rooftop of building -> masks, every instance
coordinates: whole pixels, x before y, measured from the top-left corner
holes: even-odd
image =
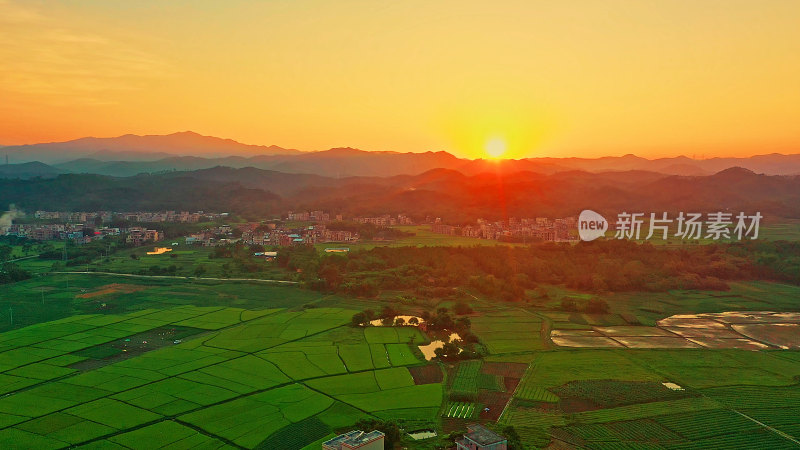
[[[323,445],[334,447],[339,446],[343,444],[347,444],[351,446],[356,446],[371,442],[372,441],[384,437],[383,433],[376,430],[366,433],[360,430],[354,430],[335,437],[323,443]]]
[[[467,426],[468,432],[463,436],[480,445],[489,445],[502,442],[507,439],[489,429],[479,424],[472,424]]]

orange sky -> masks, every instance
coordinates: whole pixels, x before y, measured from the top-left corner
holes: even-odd
[[[187,130],[253,143],[316,150],[345,145],[370,150],[420,151],[445,150],[466,157],[485,157],[486,142],[504,141],[508,156],[595,156],[631,153],[649,157],[678,155],[735,156],[769,152],[800,153],[800,0],[542,1],[323,1],[86,0],[81,2],[0,0],[0,145],[66,140],[90,135],[161,134]]]

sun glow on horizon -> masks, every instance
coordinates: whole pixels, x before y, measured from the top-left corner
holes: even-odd
[[[493,138],[486,142],[486,152],[490,158],[497,159],[502,158],[507,150],[507,145],[505,141],[501,138]]]
[[[636,2],[618,0],[583,2],[512,1],[500,7],[489,2],[376,2],[367,0],[272,2],[239,0],[182,2],[85,0],[80,2],[0,0],[0,80],[0,146],[62,141],[89,136],[168,134],[182,129],[254,144],[275,145],[309,151],[340,147],[406,152],[447,151],[464,158],[594,157],[632,153],[645,157],[688,155],[739,156],[774,152],[793,153],[799,148],[800,89],[795,88],[800,74],[800,27],[796,26],[800,1],[709,0],[701,2]],[[500,136],[506,149],[487,149],[488,139]]]

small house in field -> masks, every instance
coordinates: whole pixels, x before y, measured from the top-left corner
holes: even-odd
[[[335,437],[327,441],[322,444],[322,450],[384,450],[385,440],[385,434],[377,430],[366,433],[360,430],[355,430]]]
[[[479,424],[467,425],[467,432],[462,439],[456,441],[457,450],[507,450],[507,439]]]

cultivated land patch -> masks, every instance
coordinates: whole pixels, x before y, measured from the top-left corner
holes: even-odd
[[[759,311],[732,311],[720,313],[688,314],[674,315],[658,321],[656,327],[630,326],[594,327],[590,330],[552,330],[550,337],[554,344],[564,347],[616,347],[639,348],[706,348],[719,349],[734,348],[746,350],[779,349],[800,349],[800,313]]]
[[[554,441],[585,448],[794,448],[800,421],[797,409],[800,393],[797,377],[800,373],[800,359],[797,352],[787,351],[750,352],[739,350],[678,349],[655,350],[639,349],[598,350],[547,351],[537,354],[499,421],[503,425],[513,425],[527,445],[543,447]],[[560,385],[556,383],[570,378],[574,379]]]
[[[771,336],[757,327],[797,323],[791,314],[757,311],[773,304],[779,310],[796,303],[797,288],[765,283],[734,283],[732,291],[714,296],[690,291],[633,295],[631,303],[653,296],[652,313],[630,306],[629,311],[598,315],[505,308],[487,308],[470,316],[475,333],[489,354],[481,361],[457,362],[445,378],[441,363],[422,361],[415,347],[429,339],[415,327],[350,327],[353,310],[324,305],[352,304],[354,309],[364,309],[357,299],[345,301],[298,289],[230,283],[145,283],[149,289],[80,298],[81,294],[103,290],[114,277],[71,277],[68,292],[61,277],[41,277],[12,285],[0,295],[0,300],[21,299],[26,307],[14,305],[15,320],[41,322],[0,335],[0,390],[6,395],[0,398],[0,447],[141,447],[141,441],[174,448],[241,446],[259,448],[318,448],[322,440],[362,419],[390,419],[410,430],[462,431],[466,424],[479,421],[497,429],[513,424],[526,447],[545,447],[555,440],[583,448],[785,448],[793,443],[778,432],[797,438],[800,433],[799,351],[777,349],[781,341],[761,342]],[[612,348],[553,348],[546,335],[568,339],[598,338],[619,344]],[[695,348],[623,348],[623,341],[682,338]],[[755,312],[721,314],[703,312],[741,309],[745,306]],[[128,338],[128,357],[116,359]],[[131,351],[147,339],[147,351]],[[91,314],[66,317],[77,309]],[[759,352],[739,350],[755,344]],[[673,315],[679,310],[704,313]],[[469,398],[452,398],[455,391]],[[52,312],[57,320],[43,321]],[[748,417],[770,426],[773,432]]]
[[[145,309],[127,314],[94,314],[73,316],[0,334],[0,390],[5,396],[0,399],[0,443],[5,447],[59,448],[86,444],[101,447],[169,446],[173,448],[217,448],[233,444],[248,448],[282,448],[276,442],[300,449],[364,418],[410,420],[435,429],[437,413],[444,401],[440,369],[438,381],[429,368],[418,373],[429,378],[425,384],[417,384],[407,366],[425,365],[412,352],[408,341],[428,339],[416,329],[398,328],[369,343],[366,329],[347,326],[355,311],[338,308],[313,308],[295,312],[278,308],[257,310],[183,305],[165,309]]]
[[[480,338],[491,354],[498,354],[528,352],[539,350],[544,348],[541,332],[543,319],[535,314],[519,310],[507,310],[488,313],[472,319],[472,329]]]
[[[102,286],[94,290],[87,292],[78,295],[78,298],[86,299],[105,296],[113,294],[122,293],[127,294],[147,289],[149,287],[145,286],[132,284],[114,283]]]
[[[410,367],[409,371],[413,378],[415,384],[422,384],[441,383],[443,380],[443,373],[438,364],[429,364],[425,366]]]

